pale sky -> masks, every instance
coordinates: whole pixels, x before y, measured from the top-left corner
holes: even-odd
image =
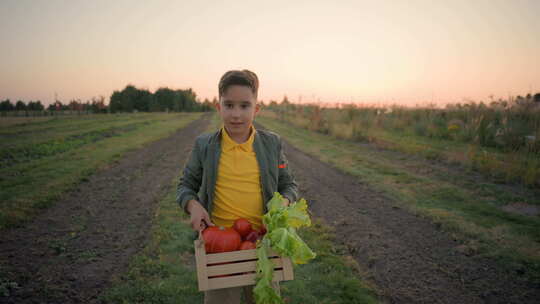
[[[216,96],[218,80],[226,70],[247,68],[258,74],[260,81],[259,100],[281,100],[285,94],[294,102],[302,95],[302,101],[385,103],[459,102],[464,99],[485,100],[492,94],[496,97],[540,92],[540,1],[507,0],[423,1],[138,1],[47,1],[1,0],[0,5],[0,99],[40,100],[46,104],[53,102],[55,91],[63,102],[76,98],[84,101],[101,94],[108,100],[112,92],[124,88],[128,83],[153,91],[162,86],[184,89],[190,87],[202,98]]]

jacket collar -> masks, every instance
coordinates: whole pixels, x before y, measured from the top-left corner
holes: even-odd
[[[248,139],[244,143],[240,143],[240,144],[234,141],[229,135],[224,127],[222,127],[220,131],[221,133],[221,141],[222,149],[225,151],[230,151],[236,149],[234,148],[238,148],[246,152],[252,152],[253,150],[253,143],[255,138],[256,130],[252,125],[250,128],[250,133],[251,133]]]
[[[221,151],[222,129],[218,129],[211,137],[209,141],[209,159],[212,169],[212,173],[215,178],[211,180],[208,176],[208,183],[210,191],[210,201],[209,210],[212,210],[213,196],[215,189],[215,181],[217,177],[217,173]],[[268,169],[266,155],[268,153],[264,143],[259,132],[253,132],[253,145],[252,145],[259,167],[261,174],[260,174],[263,196],[266,200],[270,199],[272,193],[268,193],[263,185],[268,184],[268,174],[266,174]],[[264,212],[267,213],[267,208],[266,204],[263,204]]]

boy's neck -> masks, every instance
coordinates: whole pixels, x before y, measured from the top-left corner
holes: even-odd
[[[248,130],[247,134],[237,135],[232,135],[231,132],[228,131],[226,127],[224,127],[225,130],[231,139],[238,144],[241,144],[246,142],[249,138],[251,134],[253,128],[251,126]]]

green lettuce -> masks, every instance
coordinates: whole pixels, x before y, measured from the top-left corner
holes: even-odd
[[[281,298],[272,287],[273,269],[273,263],[268,259],[267,251],[271,248],[282,256],[290,257],[295,264],[304,264],[317,256],[298,235],[296,229],[303,227],[309,227],[311,224],[311,220],[307,210],[307,202],[303,199],[293,203],[288,206],[283,206],[284,199],[277,191],[267,205],[268,212],[263,217],[263,222],[266,227],[267,232],[263,239],[257,244],[257,258],[258,256],[256,285],[253,290],[255,298],[257,304],[279,304],[283,303]]]
[[[253,290],[253,293],[257,304],[282,304],[283,302],[280,296],[275,291],[272,286],[273,271],[274,265],[268,257],[267,252],[268,248],[270,247],[269,240],[264,238],[259,244],[257,248],[257,258],[258,258],[256,271],[257,273],[256,284]]]

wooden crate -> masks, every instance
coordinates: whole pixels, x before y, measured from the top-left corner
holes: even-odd
[[[209,254],[205,252],[204,242],[199,239],[194,242],[198,282],[199,291],[209,290],[250,285],[255,285],[255,275],[257,258],[255,249],[251,250],[244,250],[229,252]],[[273,281],[281,281],[294,280],[292,263],[290,259],[281,257],[273,251],[269,251],[268,257],[274,264],[274,268]]]

